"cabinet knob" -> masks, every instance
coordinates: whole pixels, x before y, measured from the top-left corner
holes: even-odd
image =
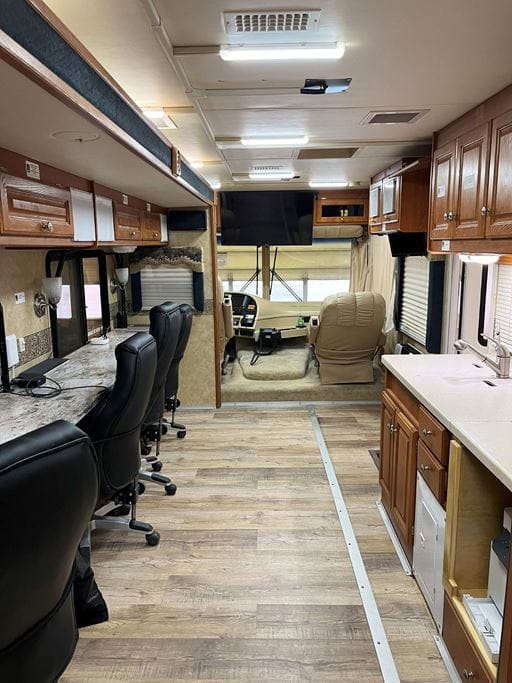
[[[156,239],[159,237],[158,233],[154,232],[156,233],[153,233],[153,238]]]
[[[481,209],[481,214],[485,216],[486,215],[490,214],[491,212],[490,208],[485,206],[482,206]]]
[[[427,465],[423,463],[421,463],[420,466],[421,471],[427,471],[431,469],[430,466]]]
[[[447,215],[449,221],[455,220],[455,213],[451,211],[449,211]]]
[[[41,227],[44,231],[51,232],[53,231],[53,227],[54,227],[52,222],[48,220],[46,220],[41,222]]]
[[[425,436],[430,436],[432,435],[432,431],[428,429],[424,428],[422,430],[422,434]]]
[[[473,679],[475,675],[470,669],[469,671],[465,668],[463,671],[464,678],[467,679]]]
[[[135,231],[131,231],[130,234],[130,236],[135,236],[136,234],[136,232]]]
[[[448,213],[446,212],[443,213],[443,218],[444,220],[448,220]]]

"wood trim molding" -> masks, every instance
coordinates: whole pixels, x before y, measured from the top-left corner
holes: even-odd
[[[223,303],[219,301],[218,282],[217,250],[216,231],[216,213],[215,206],[211,205],[208,210],[210,241],[212,281],[213,305],[214,331],[214,347],[215,369],[215,402],[216,408],[220,408],[222,400],[221,393],[221,362],[220,333],[221,329],[219,317],[221,313],[220,307]]]

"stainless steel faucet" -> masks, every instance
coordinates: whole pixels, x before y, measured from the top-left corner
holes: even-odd
[[[496,332],[496,339],[482,334],[484,338],[493,343],[496,349],[496,361],[481,352],[468,342],[462,339],[460,339],[454,342],[454,347],[458,352],[469,349],[476,355],[488,366],[495,372],[498,378],[509,378],[510,372],[511,351],[507,345],[501,342],[499,332]]]

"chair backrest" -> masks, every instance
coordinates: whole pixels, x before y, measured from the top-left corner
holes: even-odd
[[[56,681],[72,658],[78,636],[74,615],[72,573],[77,547],[95,508],[98,489],[98,470],[96,457],[89,438],[78,428],[64,421],[58,421],[0,446],[0,682],[5,683],[24,683]]]
[[[155,339],[147,332],[138,332],[117,346],[115,352],[117,362],[116,377],[114,384],[98,403],[78,424],[91,438],[96,448],[100,467],[101,488],[100,501],[106,501],[114,492],[122,490],[134,480],[140,467],[140,430],[147,407],[153,385],[157,361],[157,345]]]
[[[157,421],[163,416],[165,409],[165,385],[170,366],[176,353],[181,327],[181,321],[180,304],[166,302],[152,308],[150,312],[150,333],[156,340],[158,358],[153,387],[144,420],[144,424],[151,424]]]
[[[322,304],[319,316],[319,327],[315,344],[315,348],[344,353],[369,353],[371,356],[381,341],[382,332],[386,311],[385,299],[379,293],[365,292],[360,293],[339,293],[327,297]]]
[[[179,383],[179,367],[188,343],[191,331],[193,319],[193,311],[191,306],[187,304],[180,304],[179,308],[181,315],[181,325],[178,340],[173,358],[170,365],[165,384],[165,398],[172,398],[177,395]]]

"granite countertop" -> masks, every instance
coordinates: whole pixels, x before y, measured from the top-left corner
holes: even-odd
[[[36,398],[0,393],[0,444],[55,421],[61,419],[76,423],[93,407],[102,391],[101,387],[108,387],[114,382],[116,371],[115,346],[139,330],[133,329],[115,330],[109,334],[110,343],[106,345],[94,345],[88,344],[70,354],[65,362],[47,373],[47,377],[56,380],[64,388],[79,387],[85,385],[98,385],[98,387],[78,388],[73,391],[66,391],[57,396],[49,398]]]
[[[512,490],[512,379],[498,379],[493,371],[481,363],[477,357],[468,353],[458,355],[454,354],[436,355],[383,355],[383,364],[439,421],[505,485]]]

